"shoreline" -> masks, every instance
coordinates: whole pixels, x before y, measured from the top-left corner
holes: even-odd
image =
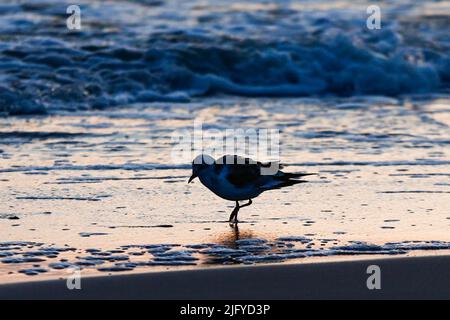
[[[430,256],[387,258],[334,262],[277,265],[245,266],[191,270],[171,271],[85,277],[81,281],[81,290],[67,290],[66,280],[47,280],[4,284],[0,284],[0,299],[152,299],[156,300],[175,299],[189,300],[202,299],[214,300],[219,299],[256,299],[260,300],[277,299],[450,299],[450,255],[448,256]],[[381,290],[368,290],[366,283],[371,274],[366,273],[369,265],[378,265],[381,271]]]

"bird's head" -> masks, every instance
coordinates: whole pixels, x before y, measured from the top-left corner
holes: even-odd
[[[192,162],[192,174],[188,181],[189,184],[193,179],[194,179],[198,177],[201,173],[202,172],[215,162],[214,158],[208,155],[205,155],[201,154],[203,155],[198,155]]]

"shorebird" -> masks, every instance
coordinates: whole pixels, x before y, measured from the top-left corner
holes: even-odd
[[[210,155],[199,155],[192,161],[192,176],[189,178],[188,183],[198,177],[203,185],[218,196],[226,200],[235,201],[236,205],[229,218],[229,222],[238,223],[237,216],[240,209],[252,204],[252,199],[255,198],[265,191],[283,188],[308,181],[298,179],[307,176],[315,173],[286,173],[279,170],[278,163],[272,162],[263,163],[255,161],[249,158],[245,158],[234,155],[226,155],[215,160]],[[272,168],[276,164],[276,170],[272,170],[269,175],[267,169]],[[249,201],[241,206],[238,201],[248,200]]]

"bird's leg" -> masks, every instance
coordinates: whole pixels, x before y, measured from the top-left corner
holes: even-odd
[[[240,208],[242,208],[248,206],[252,204],[252,200],[250,199],[249,198],[249,202],[245,204],[240,206]]]
[[[231,214],[229,218],[229,222],[237,222],[237,214],[240,208],[239,203],[240,202],[236,201],[236,205]]]
[[[237,216],[240,208],[242,208],[248,206],[252,204],[252,200],[250,199],[249,198],[249,202],[245,204],[240,206],[238,201],[236,201],[236,206],[230,216],[229,222],[232,222],[237,223]]]

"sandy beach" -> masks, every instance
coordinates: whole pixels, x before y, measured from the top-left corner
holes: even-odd
[[[255,300],[298,299],[450,299],[450,272],[448,266],[450,262],[450,256],[437,256],[435,257],[421,257],[399,258],[309,264],[245,267],[228,267],[203,270],[160,272],[130,275],[91,277],[83,279],[81,290],[68,290],[65,280],[42,281],[16,284],[0,285],[0,299],[153,299],[162,300],[167,299],[190,300],[237,300],[242,299]],[[371,265],[378,265],[381,271],[381,290],[369,290],[366,285],[368,276],[367,267]]]

